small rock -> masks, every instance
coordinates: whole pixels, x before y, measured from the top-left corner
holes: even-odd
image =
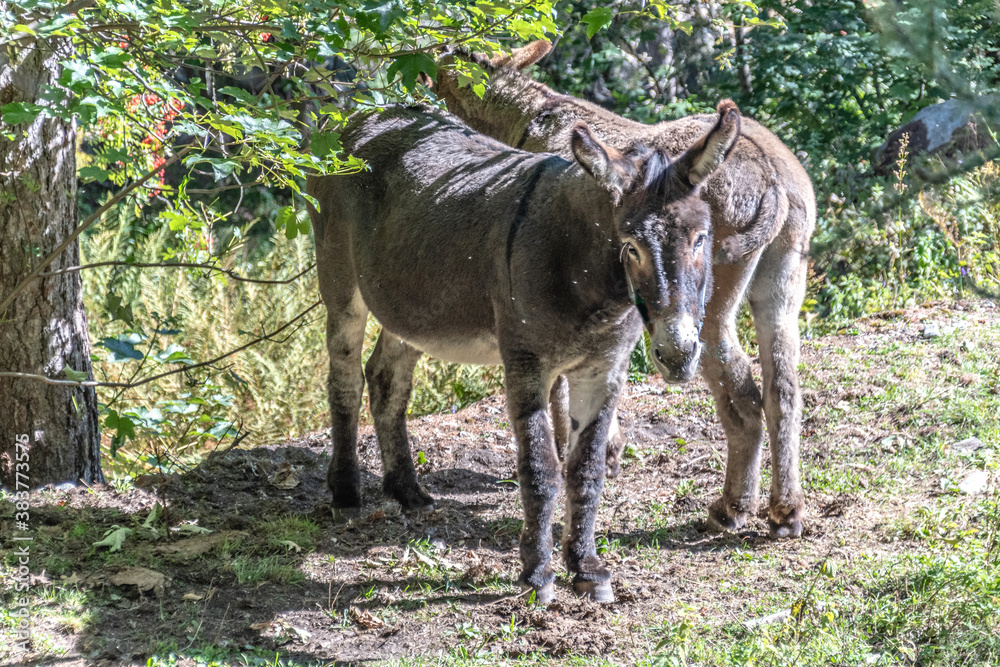
[[[977,451],[985,446],[981,440],[975,437],[971,437],[955,443],[951,447],[952,451],[961,453]]]
[[[967,495],[974,495],[982,492],[985,490],[989,480],[989,474],[983,470],[976,470],[968,475],[958,486],[959,491]]]
[[[976,345],[975,341],[967,340],[963,340],[961,343],[961,349],[964,351],[972,351],[976,349]]]
[[[930,323],[925,325],[922,331],[922,337],[925,339],[931,339],[939,337],[941,334],[938,326],[934,323]]]
[[[447,546],[444,540],[440,538],[436,538],[431,540],[431,544],[435,549],[440,550],[446,550]]]
[[[53,489],[57,491],[68,491],[77,488],[77,484],[71,481],[66,481],[61,483],[53,485]]]

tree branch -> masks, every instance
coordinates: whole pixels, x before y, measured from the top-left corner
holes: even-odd
[[[213,359],[158,374],[133,383],[59,380],[36,374],[13,372],[0,372],[0,377],[10,377],[36,380],[52,385],[78,387],[106,387],[131,389],[173,375],[186,372],[198,368],[212,365],[259,343],[273,338],[320,305],[323,301],[318,301],[283,325],[269,334],[265,334],[243,345]]]
[[[307,268],[290,278],[281,280],[255,279],[241,276],[234,271],[221,268],[215,265],[202,263],[174,262],[162,263],[145,263],[121,261],[106,261],[65,268],[55,271],[38,274],[41,278],[54,276],[87,269],[109,266],[122,266],[138,268],[190,268],[210,270],[224,274],[237,281],[258,284],[269,284],[274,285],[289,284],[297,280],[315,267],[315,263],[310,264]]]

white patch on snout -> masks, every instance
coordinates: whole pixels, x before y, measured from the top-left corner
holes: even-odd
[[[664,357],[675,357],[682,353],[682,348],[698,344],[699,330],[693,317],[689,314],[684,313],[661,323],[657,323],[656,332],[651,340],[655,351],[661,351]]]
[[[654,364],[668,383],[686,383],[694,374],[701,352],[698,327],[693,317],[688,314],[683,314],[658,326],[655,335],[651,337],[652,356]]]
[[[677,339],[684,342],[693,341],[697,342],[698,336],[698,329],[694,319],[690,314],[683,313],[677,322],[675,330]]]

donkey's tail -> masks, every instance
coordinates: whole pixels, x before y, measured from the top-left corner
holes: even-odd
[[[773,183],[767,189],[761,199],[755,217],[748,227],[741,232],[733,234],[723,239],[714,261],[719,264],[736,263],[740,262],[748,255],[768,245],[778,236],[786,221],[789,211],[789,202],[784,188],[778,183]]]

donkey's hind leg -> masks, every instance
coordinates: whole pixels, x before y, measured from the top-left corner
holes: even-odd
[[[433,499],[421,489],[417,479],[406,431],[406,411],[411,393],[413,370],[422,353],[383,328],[372,354],[365,368],[365,375],[368,383],[371,408],[384,468],[383,487],[384,494],[398,501],[404,510],[424,510],[433,508]]]
[[[333,286],[346,283],[320,279],[324,301],[327,306],[327,345],[330,361],[330,371],[328,379],[328,394],[332,420],[333,456],[328,470],[327,483],[333,495],[333,507],[341,511],[361,508],[360,470],[357,457],[357,427],[364,386],[361,360],[364,334],[368,311],[356,286],[351,291],[337,290]]]
[[[749,298],[755,323],[762,367],[764,406],[771,446],[772,476],[768,522],[772,537],[799,537],[802,532],[804,501],[799,472],[799,456],[802,410],[797,368],[800,355],[798,317],[806,289],[807,265],[807,241],[799,248],[788,248],[795,243],[774,244],[765,251]]]
[[[755,267],[759,254],[742,265],[722,264],[714,266],[715,289],[707,308],[702,334],[704,349],[702,357],[702,373],[714,396],[716,409],[727,438],[728,452],[723,496],[711,504],[709,511],[709,526],[718,530],[740,530],[756,510],[758,503],[763,434],[762,404],[760,392],[753,378],[749,359],[739,344],[735,321],[747,285]]]

